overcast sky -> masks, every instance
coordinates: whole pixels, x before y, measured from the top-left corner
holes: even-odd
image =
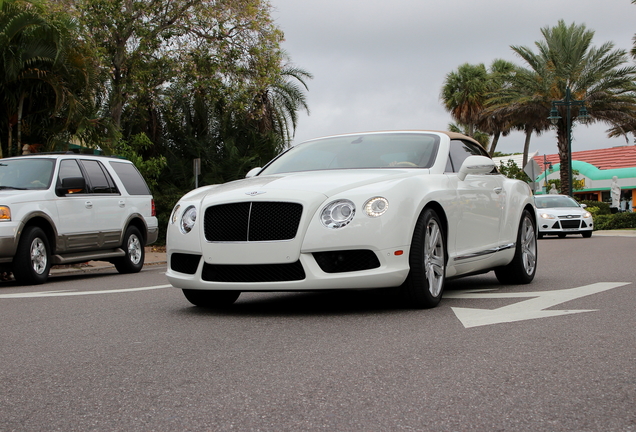
[[[394,129],[427,129],[446,130],[451,118],[441,104],[439,95],[446,75],[465,63],[490,65],[494,59],[500,58],[526,66],[510,49],[511,45],[527,46],[536,51],[534,42],[542,39],[540,28],[556,25],[561,18],[568,24],[584,24],[596,33],[592,45],[599,46],[606,42],[613,42],[616,48],[631,50],[633,37],[636,32],[636,6],[629,0],[445,0],[439,1],[405,0],[271,0],[275,21],[285,33],[284,47],[295,65],[313,73],[314,79],[309,81],[308,102],[311,115],[301,114],[294,143],[317,137],[339,133]],[[608,139],[606,135],[607,124],[598,124],[590,126],[578,125],[573,130],[573,151],[595,149],[627,145],[624,138]],[[557,154],[555,133],[550,131],[539,137],[532,135],[531,150],[543,154]],[[508,153],[522,152],[524,137],[520,132],[500,139],[497,150]]]

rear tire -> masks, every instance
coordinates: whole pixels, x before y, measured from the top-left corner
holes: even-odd
[[[118,271],[118,272],[123,274],[128,273],[137,273],[143,268],[145,257],[145,251],[143,239],[139,230],[134,226],[130,226],[126,231],[122,247],[125,252],[125,257],[114,260],[113,263]]]
[[[207,308],[223,308],[232,305],[237,300],[241,293],[240,291],[227,291],[205,290],[182,289],[183,293],[187,300],[195,306]]]
[[[528,284],[533,280],[536,272],[537,258],[537,241],[535,224],[528,210],[523,211],[519,227],[517,237],[515,252],[513,259],[508,265],[495,269],[496,276],[499,282],[503,284]]]
[[[446,250],[445,245],[445,237],[440,218],[434,210],[426,209],[421,215],[416,225],[410,250],[409,260],[410,270],[407,278],[401,288],[402,297],[407,307],[416,308],[432,308],[438,305],[442,297],[445,281]]]
[[[48,239],[42,229],[38,227],[32,226],[25,229],[20,240],[13,263],[13,271],[14,277],[19,284],[26,285],[42,284],[47,281],[51,265],[50,249]]]

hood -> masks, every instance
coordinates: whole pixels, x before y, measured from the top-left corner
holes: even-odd
[[[290,173],[267,176],[260,176],[219,185],[208,191],[216,196],[220,194],[234,194],[238,192],[257,195],[261,192],[294,191],[322,194],[329,197],[343,191],[361,186],[405,177],[413,175],[413,170],[391,169],[362,169],[358,170],[334,170]],[[418,169],[418,175],[430,170]]]

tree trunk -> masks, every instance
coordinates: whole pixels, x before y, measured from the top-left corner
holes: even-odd
[[[489,153],[491,157],[492,157],[495,151],[499,139],[501,135],[501,133],[502,132],[498,131],[494,133],[493,140],[490,146]]]
[[[565,119],[561,119],[558,124],[557,129],[557,141],[560,164],[560,190],[562,194],[567,194],[569,186],[569,168],[568,151],[567,128],[565,123]]]
[[[521,169],[524,169],[528,161],[529,148],[532,132],[532,127],[527,125],[526,124],[525,131],[525,137],[523,155],[523,161]],[[535,178],[530,180],[535,181]]]
[[[22,141],[21,143],[22,123],[22,117],[23,111],[24,101],[26,97],[26,93],[21,93],[17,113],[17,130],[16,155],[20,155],[21,153]]]

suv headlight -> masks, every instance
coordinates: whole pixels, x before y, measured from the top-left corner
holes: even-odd
[[[185,209],[181,217],[180,226],[181,232],[185,234],[189,233],[193,228],[196,222],[197,215],[197,211],[194,206],[190,206]]]
[[[11,212],[9,207],[7,206],[0,206],[0,221],[11,221]]]
[[[354,203],[348,200],[338,200],[332,202],[325,206],[321,212],[321,222],[326,228],[337,229],[343,227],[350,223],[354,216],[356,211]]]

